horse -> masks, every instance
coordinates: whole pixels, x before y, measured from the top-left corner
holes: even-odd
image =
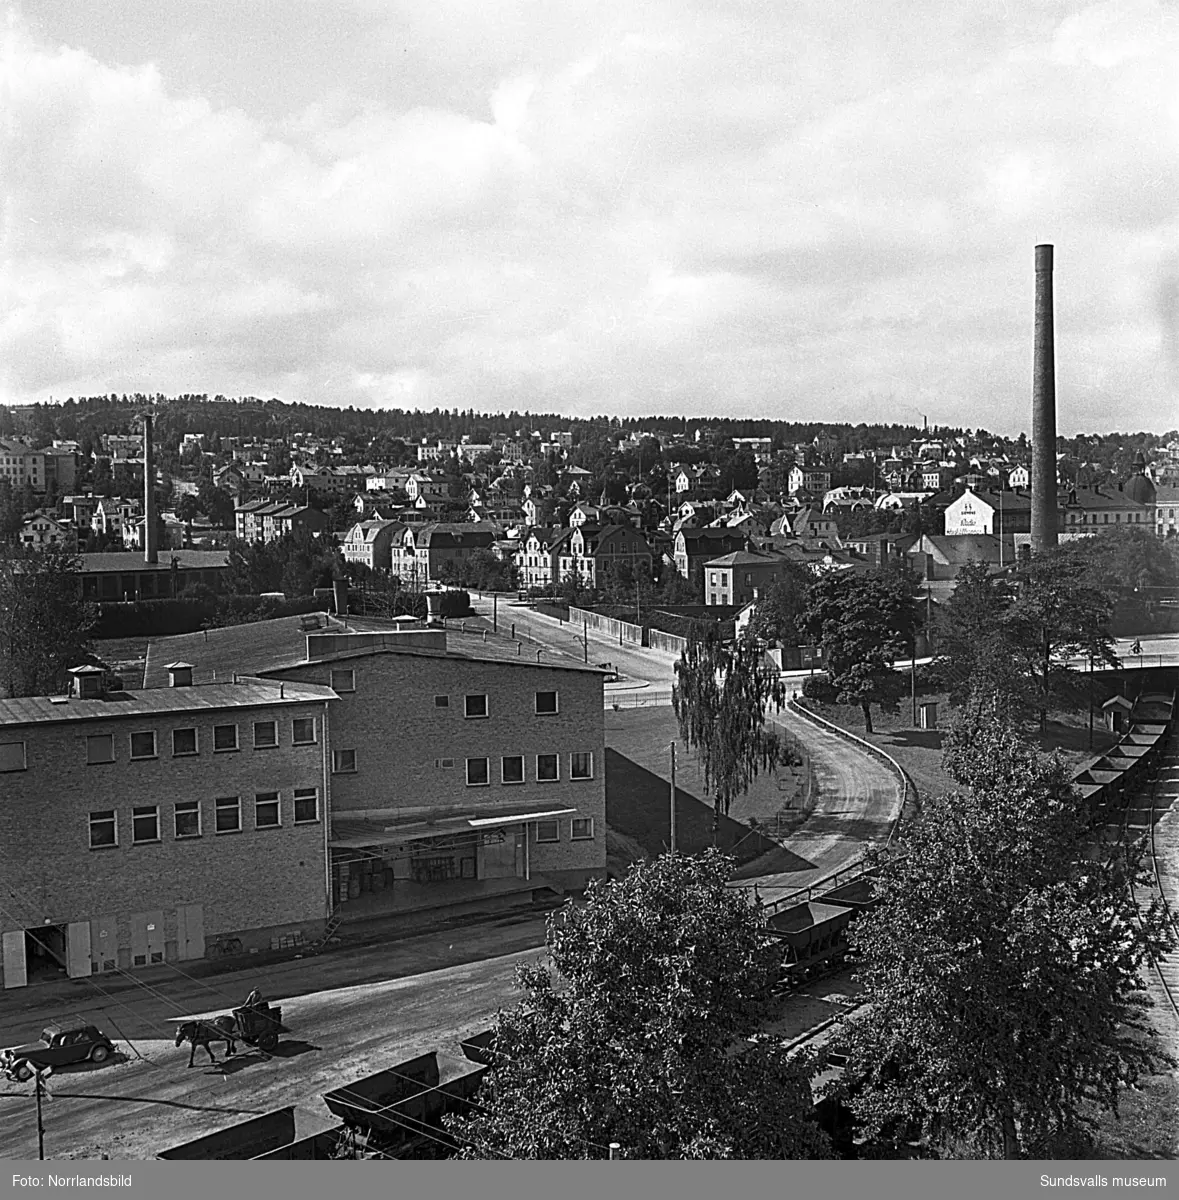
[[[212,1063],[218,1063],[209,1043],[217,1041],[226,1043],[226,1057],[233,1056],[236,1052],[236,1022],[232,1016],[223,1015],[209,1020],[194,1020],[181,1023],[177,1029],[175,1044],[179,1048],[186,1040],[191,1044],[189,1068],[194,1066],[195,1051],[198,1046],[204,1047]]]

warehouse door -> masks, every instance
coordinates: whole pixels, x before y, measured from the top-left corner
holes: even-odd
[[[131,935],[132,967],[141,967],[164,962],[164,926],[162,910],[145,913],[133,914],[131,918]]]
[[[70,978],[78,978],[90,976],[92,968],[91,960],[90,927],[89,922],[72,922],[67,927],[67,973]]]
[[[118,925],[117,916],[94,917],[91,922],[90,944],[93,968],[95,972],[108,972],[117,970]]]
[[[5,989],[27,986],[27,978],[25,943],[25,931],[4,932],[2,941],[4,985]]]
[[[204,951],[203,908],[198,903],[177,907],[177,955],[180,960],[203,958]]]

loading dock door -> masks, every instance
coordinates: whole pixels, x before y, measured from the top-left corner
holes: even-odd
[[[27,986],[27,974],[25,944],[25,931],[4,932],[2,942],[4,977],[4,989]]]
[[[90,922],[72,922],[67,927],[67,973],[70,978],[88,977],[92,971],[90,939]]]
[[[203,958],[204,953],[203,909],[200,904],[180,905],[177,910],[177,955],[180,960]]]

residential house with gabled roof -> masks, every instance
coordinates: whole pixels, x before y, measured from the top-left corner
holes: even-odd
[[[38,548],[52,546],[58,546],[66,550],[76,548],[77,540],[75,527],[68,521],[61,520],[46,511],[39,509],[25,517],[19,535],[21,544]]]
[[[707,527],[703,528],[682,528],[674,534],[672,558],[678,573],[689,582],[696,578],[696,573],[707,561],[746,548],[746,534],[739,530]]]
[[[394,542],[406,527],[401,523],[391,520],[377,520],[358,522],[349,529],[342,544],[342,552],[346,562],[362,564],[372,571],[386,573],[393,571],[392,555]]]
[[[704,603],[710,606],[741,606],[757,599],[767,586],[784,573],[786,560],[781,555],[740,550],[710,560],[704,564]]]
[[[444,565],[457,566],[477,550],[490,550],[496,537],[496,529],[488,523],[431,523],[416,527],[407,527],[401,538],[401,578],[412,580],[421,585],[442,580]]]
[[[557,548],[559,580],[576,579],[594,587],[600,586],[613,566],[625,561],[636,574],[652,575],[653,553],[643,533],[631,526],[609,525],[601,528],[586,524],[571,529],[569,539]]]

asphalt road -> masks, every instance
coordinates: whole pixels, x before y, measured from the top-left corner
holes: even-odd
[[[805,887],[859,857],[868,841],[884,841],[899,808],[895,776],[874,756],[859,750],[794,713],[785,711],[770,718],[798,738],[812,756],[821,794],[812,813],[781,850],[766,861],[760,874],[742,880],[748,887],[757,884],[759,893],[768,900]],[[635,703],[669,703],[676,656],[619,643],[590,629],[587,635],[580,629],[524,607],[501,604],[497,606],[500,633],[515,623],[517,635],[524,634],[545,646],[584,658],[583,637],[587,637],[589,662],[611,661],[628,679],[608,688],[607,703],[614,697],[623,710]],[[476,597],[473,604],[482,615],[490,615],[492,606],[489,598]]]
[[[537,958],[538,950],[530,949],[425,973],[289,995],[283,991],[284,972],[269,971],[262,984],[270,1000],[281,1003],[284,1023],[292,1030],[272,1058],[244,1046],[226,1066],[210,1066],[203,1050],[197,1050],[195,1069],[188,1069],[189,1046],[176,1048],[169,1034],[170,1018],[184,1012],[185,1000],[196,1002],[188,1015],[212,1015],[240,1002],[250,981],[245,975],[218,976],[205,981],[225,993],[192,992],[191,985],[161,987],[169,1003],[150,998],[136,1000],[147,1034],[129,1031],[135,1051],[102,1065],[58,1069],[47,1082],[53,1099],[45,1105],[46,1157],[150,1159],[162,1150],[255,1115],[294,1103],[312,1130],[336,1124],[319,1095],[430,1050],[438,1050],[445,1077],[464,1071],[458,1040],[491,1024],[496,1011],[515,1002],[514,974],[517,964]],[[31,1085],[0,1084],[0,1155],[22,1159],[37,1158],[36,1112]],[[381,951],[374,950],[357,963],[340,962],[334,954],[315,961],[312,974],[371,970]],[[287,974],[296,987],[302,985],[297,968]],[[220,1064],[225,1047],[213,1047]]]

